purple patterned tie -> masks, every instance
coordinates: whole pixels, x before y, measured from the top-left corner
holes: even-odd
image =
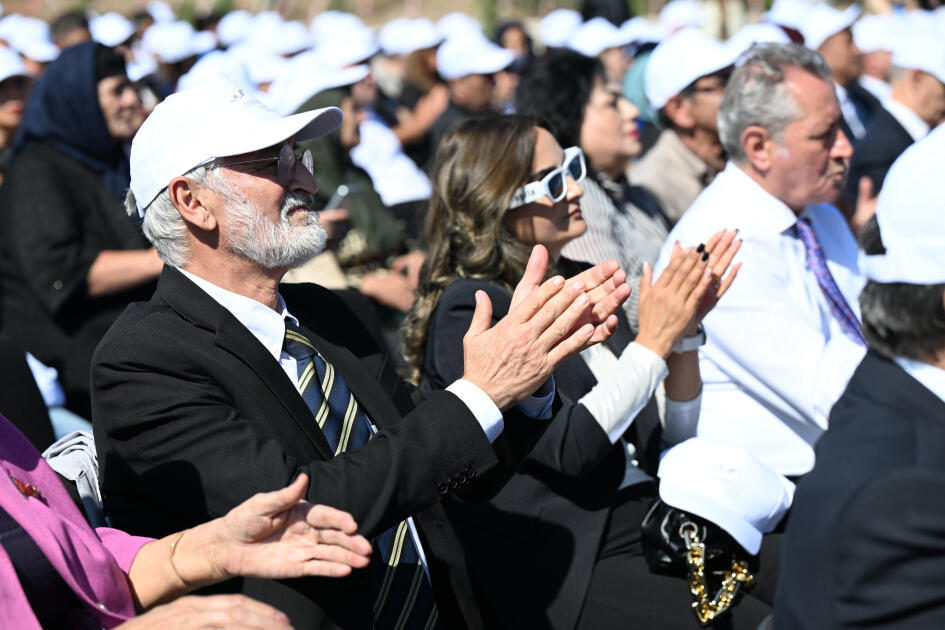
[[[846,334],[862,346],[866,346],[859,321],[838,287],[827,265],[824,255],[808,218],[799,218],[794,227],[796,233],[806,248],[808,268],[813,272],[822,291],[826,297],[832,313]]]

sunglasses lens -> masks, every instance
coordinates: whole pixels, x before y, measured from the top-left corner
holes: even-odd
[[[288,145],[284,145],[280,151],[277,166],[277,173],[280,183],[285,186],[292,182],[295,172],[296,159],[292,147]]]
[[[304,168],[308,171],[310,175],[314,175],[314,159],[311,150],[307,149],[303,153],[301,157],[301,162]]]
[[[580,155],[575,155],[570,161],[568,165],[568,173],[576,182],[581,180],[583,173],[583,167],[581,157]]]
[[[559,201],[564,197],[565,191],[565,178],[562,171],[556,171],[548,180],[548,187],[552,201]]]

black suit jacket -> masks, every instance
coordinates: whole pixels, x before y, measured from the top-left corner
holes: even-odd
[[[865,128],[868,129],[875,114],[883,110],[882,106],[876,97],[856,81],[853,81],[846,89],[849,97],[856,107],[858,113]],[[853,134],[846,118],[841,116],[841,129],[856,150],[858,148],[863,139],[857,139]]]
[[[577,356],[564,361],[554,372],[555,384],[563,404],[519,470],[488,504],[447,504],[469,554],[472,581],[482,594],[482,604],[489,628],[573,628],[581,611],[617,488],[624,475],[625,455],[621,443],[614,445],[588,410],[576,402],[597,383],[583,359]],[[433,392],[462,374],[462,338],[475,310],[474,291],[484,289],[492,301],[494,320],[507,314],[512,294],[497,281],[458,279],[445,288],[430,324],[422,388]],[[606,344],[618,355],[633,338],[624,314],[619,311],[620,325]],[[558,267],[568,277],[587,266],[563,260]],[[659,426],[653,405],[638,420],[642,426],[655,419],[648,427]]]
[[[849,172],[845,186],[844,195],[853,205],[857,201],[859,180],[864,176],[868,176],[872,182],[874,195],[879,193],[887,172],[893,163],[915,140],[887,110],[881,108],[874,116],[862,141],[856,149],[851,160]]]
[[[902,370],[897,364],[871,351],[864,358],[830,415],[830,426],[816,446],[816,464],[797,489],[782,551],[780,581],[775,604],[775,625],[780,629],[866,628],[945,629],[945,403]]]
[[[307,499],[352,512],[364,536],[372,537],[413,514],[422,538],[440,614],[447,627],[483,627],[475,595],[468,581],[464,552],[439,501],[463,491],[468,499],[491,494],[511,471],[515,453],[525,453],[540,433],[542,424],[506,416],[506,430],[492,446],[468,408],[450,392],[438,392],[415,408],[415,400],[354,314],[333,293],[314,285],[283,285],[280,290],[289,308],[324,357],[334,365],[379,431],[369,443],[334,458],[310,411],[277,361],[234,316],[178,271],[166,267],[152,300],[128,307],[99,345],[93,363],[93,416],[106,511],[115,526],[141,535],[162,536],[221,515],[255,493],[280,488],[305,471],[311,478]],[[370,628],[372,601],[365,569],[346,579],[248,580],[223,586],[225,590],[241,590],[286,612],[296,628]]]

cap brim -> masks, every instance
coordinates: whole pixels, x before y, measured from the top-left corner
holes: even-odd
[[[328,134],[339,127],[343,118],[342,111],[336,107],[327,107],[272,120],[251,130],[240,130],[233,142],[214,152],[214,157],[225,157],[249,153],[270,147],[290,139],[305,141]]]
[[[756,555],[759,551],[762,538],[762,533],[745,520],[703,494],[687,486],[662,479],[659,486],[659,494],[661,499],[669,505],[693,513],[714,523],[723,529],[729,534],[751,555]]]

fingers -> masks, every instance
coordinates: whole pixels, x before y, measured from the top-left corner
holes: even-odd
[[[675,268],[671,277],[667,279],[667,288],[674,292],[679,290],[688,291],[698,283],[700,275],[705,266],[704,257],[696,248],[689,248],[685,250],[680,249],[678,256],[679,260]],[[658,282],[662,281],[663,277],[662,275]],[[677,257],[676,252],[673,257]]]
[[[349,513],[329,506],[321,505],[311,505],[305,514],[305,521],[313,527],[325,530],[337,530],[346,534],[354,534],[357,530],[357,525],[355,520]]]
[[[591,302],[593,315],[597,322],[602,322],[620,306],[630,295],[630,287],[626,283],[626,274],[622,269],[618,269],[606,282],[586,292]]]
[[[195,614],[187,615],[184,623],[200,621],[199,625],[195,623],[195,627],[213,627],[243,630],[268,630],[291,627],[287,616],[271,606],[242,595],[217,595],[205,597],[190,596],[177,600],[181,605],[193,609]],[[168,606],[175,606],[176,601]]]
[[[590,268],[584,271],[570,279],[580,281],[584,283],[587,290],[590,291],[604,284],[614,276],[620,269],[619,261],[614,260],[609,260]]]
[[[742,265],[742,263],[737,263],[732,269],[727,276],[722,279],[716,293],[716,298],[721,298],[732,284],[736,276]]]
[[[872,181],[867,175],[860,178],[858,185],[858,199],[870,200],[873,196],[873,186]]]
[[[513,309],[527,297],[542,283],[544,277],[548,270],[549,258],[547,250],[541,245],[536,245],[532,250],[523,275],[515,289],[509,310]]]
[[[582,284],[573,280],[566,290],[555,296],[550,304],[533,318],[536,328],[543,330],[537,339],[541,350],[549,349],[560,342],[578,323],[589,310],[590,300],[578,287]],[[559,313],[555,314],[563,303],[567,307]],[[572,291],[577,292],[576,297],[568,294]]]
[[[474,336],[482,333],[489,329],[492,317],[492,306],[491,301],[485,291],[477,290],[475,296],[476,305],[471,322],[466,334]]]
[[[309,479],[307,475],[302,473],[289,485],[279,490],[265,493],[258,493],[243,503],[256,514],[271,516],[289,509],[297,504],[303,498],[308,487]]]
[[[556,365],[580,351],[589,344],[595,332],[595,327],[591,324],[585,324],[568,336],[563,339],[553,348],[548,353],[550,364]]]

